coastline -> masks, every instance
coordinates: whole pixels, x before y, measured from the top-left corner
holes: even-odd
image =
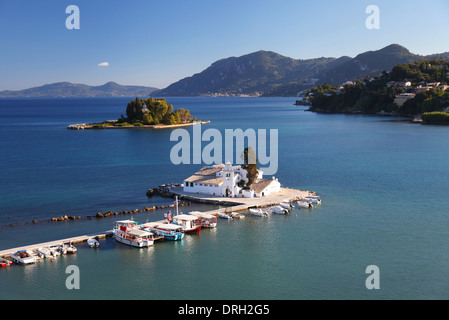
[[[66,127],[68,129],[73,130],[96,129],[143,129],[141,128],[148,129],[158,129],[175,128],[180,127],[191,126],[197,124],[207,124],[211,122],[209,120],[192,122],[190,123],[175,124],[171,125],[144,125],[136,126],[132,125],[126,126],[116,126],[112,125],[117,121],[115,120],[109,120],[104,122],[96,123],[72,124]]]

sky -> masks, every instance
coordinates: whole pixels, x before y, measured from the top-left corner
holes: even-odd
[[[124,85],[139,85],[164,88],[174,82],[202,71],[219,59],[248,54],[260,50],[272,51],[296,59],[349,56],[353,57],[362,52],[380,49],[393,43],[403,45],[413,53],[424,55],[449,51],[449,0],[418,1],[414,0],[342,0],[338,1],[324,0],[309,1],[295,0],[177,0],[154,1],[150,0],[40,0],[0,0],[0,90],[18,90],[56,82],[66,81],[91,85],[101,85],[111,80]],[[365,13],[368,5],[376,5],[379,9],[379,29],[368,29],[365,24],[371,13]],[[65,24],[72,12],[66,13],[66,7],[76,5],[79,9],[79,29],[68,29]]]

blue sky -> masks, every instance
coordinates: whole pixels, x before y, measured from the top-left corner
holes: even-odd
[[[163,88],[178,80],[202,71],[218,59],[247,54],[259,50],[269,50],[297,59],[349,56],[353,57],[362,52],[379,49],[393,43],[401,44],[414,53],[423,55],[449,51],[449,0],[414,1],[352,0],[329,1],[269,0],[168,0],[164,1],[138,0],[69,0],[0,0],[0,90],[16,90],[61,81],[100,85],[112,80],[121,84],[153,86]],[[369,30],[365,27],[366,7],[373,4],[380,8],[380,30]],[[73,4],[80,8],[80,30],[68,30],[64,24],[69,15],[65,13],[66,7]],[[97,65],[107,61],[110,66],[102,67]]]

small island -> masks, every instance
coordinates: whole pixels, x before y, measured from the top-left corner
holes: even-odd
[[[118,120],[107,120],[103,122],[97,123],[71,124],[66,128],[71,129],[79,130],[88,129],[102,129],[125,128],[152,128],[156,129],[161,128],[168,128],[186,126],[192,125],[198,123],[210,123],[210,121],[200,121],[191,115],[189,110],[184,108],[176,109],[174,111],[173,105],[167,103],[166,99],[162,98],[155,98],[141,99],[136,96],[136,99],[129,102],[126,109],[126,118],[122,114]]]

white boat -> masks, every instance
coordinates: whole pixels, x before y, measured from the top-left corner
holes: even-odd
[[[36,260],[44,259],[44,255],[36,249],[35,249],[27,251],[31,254],[32,258],[33,256]]]
[[[16,264],[31,264],[36,262],[36,259],[26,250],[21,250],[14,253],[11,253],[10,256]]]
[[[250,208],[249,211],[252,215],[257,216],[264,217],[268,217],[268,213],[264,211],[261,209]]]
[[[46,259],[54,257],[53,256],[51,251],[48,247],[44,247],[42,248],[38,248],[37,250],[39,254],[40,254],[42,258]]]
[[[61,255],[61,253],[60,246],[56,245],[53,245],[48,247],[54,257]]]
[[[199,234],[201,229],[201,223],[198,218],[198,217],[192,215],[182,214],[181,215],[177,215],[173,217],[173,223],[177,225],[181,226],[184,233],[195,233]]]
[[[313,207],[312,203],[310,203],[306,201],[297,201],[297,204],[299,208],[313,208]]]
[[[231,218],[236,219],[244,219],[245,217],[245,215],[238,213],[234,212],[233,211],[230,215]]]
[[[133,220],[124,220],[120,221],[116,221],[113,230],[112,229],[113,237],[119,242],[131,246],[140,248],[152,246],[154,243],[154,236],[151,232],[143,230],[139,227],[138,223]]]
[[[188,213],[191,215],[196,216],[199,220],[201,224],[202,227],[207,228],[215,228],[217,225],[217,218],[214,216],[213,215],[197,211],[193,211]]]
[[[283,208],[289,210],[293,209],[294,207],[291,203],[285,200],[281,202],[280,205]]]
[[[273,213],[278,214],[287,214],[291,212],[289,210],[284,208],[281,206],[276,206],[272,207],[272,209]]]
[[[310,196],[306,197],[302,200],[313,204],[321,204],[321,199],[317,196]]]
[[[232,218],[229,214],[223,213],[218,213],[218,216],[223,219],[232,219]]]
[[[59,246],[59,248],[61,255],[66,255],[67,253],[67,247],[62,244],[62,245]]]
[[[70,243],[64,243],[62,246],[66,251],[67,254],[73,254],[77,252],[77,248],[75,247]]]
[[[94,248],[96,248],[100,246],[100,245],[99,241],[94,238],[89,238],[87,241],[87,245],[88,243],[89,247]]]

